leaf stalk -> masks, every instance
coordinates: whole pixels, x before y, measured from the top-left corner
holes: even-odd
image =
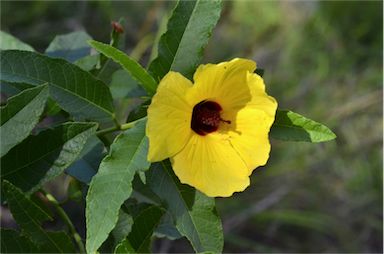
[[[54,196],[47,192],[43,190],[41,190],[44,194],[45,196],[55,208],[59,216],[64,222],[68,227],[75,241],[78,246],[80,253],[86,253],[84,245],[80,236],[76,230],[71,220],[66,213]]]
[[[103,136],[103,135],[117,131],[123,131],[131,128],[135,126],[137,123],[142,121],[146,119],[146,117],[144,117],[139,119],[138,119],[134,121],[120,125],[115,126],[108,128],[97,131],[96,134],[98,136]]]

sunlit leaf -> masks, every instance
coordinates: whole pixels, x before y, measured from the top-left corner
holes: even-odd
[[[43,131],[35,136],[30,136],[22,142],[10,150],[1,160],[1,177],[11,182],[18,187],[25,191],[29,190],[32,191],[37,188],[42,184],[61,174],[77,157],[80,153],[85,143],[89,137],[95,133],[97,125],[93,123],[65,123],[54,128]]]
[[[150,170],[146,173],[147,179],[147,183],[150,187],[163,201],[168,211],[172,216],[175,224],[178,231],[189,240],[196,252],[211,251],[221,253],[223,246],[223,235],[221,222],[215,208],[215,200],[206,196],[188,185],[182,184],[174,174],[169,161],[153,164]]]
[[[86,32],[82,31],[72,32],[67,34],[61,35],[57,35],[52,41],[49,45],[45,52],[47,56],[61,58],[65,59],[70,62],[73,62],[90,54],[91,49],[87,42],[88,40],[92,39]]]
[[[98,172],[92,179],[87,196],[86,214],[87,222],[87,235],[86,248],[88,252],[95,252],[107,238],[109,234],[117,222],[120,207],[127,198],[131,195],[132,189],[132,181],[136,172],[140,170],[145,170],[149,168],[150,164],[147,160],[148,141],[145,135],[145,121],[141,121],[132,128],[120,134],[115,140],[111,146],[109,155],[103,159]]]
[[[203,51],[220,16],[221,8],[221,1],[215,0],[195,0],[193,1],[179,1],[172,14],[168,22],[167,31],[161,36],[158,47],[158,53],[157,58],[153,60],[149,67],[150,72],[158,81],[167,73],[172,70],[182,73],[186,77],[191,78],[201,59]]]
[[[9,34],[2,31],[0,31],[0,49],[3,50],[10,50],[14,49],[21,50],[30,51],[34,51],[34,49],[29,45],[21,41],[15,37]]]
[[[112,98],[108,88],[103,82],[93,77],[92,75],[76,66],[62,59],[54,59],[37,53],[24,51],[10,50],[0,52],[0,77],[2,81],[18,83],[26,83],[34,85],[49,84],[50,95],[57,101],[61,108],[68,112],[79,119],[87,119],[99,121],[110,121],[114,116],[114,110],[112,102]]]
[[[153,95],[156,91],[157,82],[153,78],[152,76],[147,73],[147,72],[138,62],[121,51],[109,45],[95,41],[89,41],[89,44],[101,53],[110,58],[114,61],[119,64],[145,89],[149,95]]]
[[[278,139],[288,141],[294,141],[317,142],[323,142],[335,139],[336,135],[327,127],[319,123],[314,121],[294,112],[286,110],[277,110],[275,121],[271,129],[270,136],[275,139]]]
[[[41,246],[44,252],[59,253],[73,253],[74,249],[73,245],[69,237],[63,232],[48,232],[41,228],[41,223],[52,219],[48,214],[43,211],[40,207],[33,202],[18,188],[7,181],[3,181],[2,184],[5,197],[8,203],[9,208],[14,218],[18,224],[29,237],[36,243]]]
[[[13,97],[9,98],[6,105],[0,107],[1,121],[0,131],[1,139],[1,157],[5,154],[13,147],[26,138],[31,132],[39,120],[40,116],[43,111],[49,94],[47,85],[45,85],[27,89],[18,94]]]

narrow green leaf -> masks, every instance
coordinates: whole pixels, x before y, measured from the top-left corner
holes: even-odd
[[[114,116],[114,111],[111,94],[107,86],[101,81],[93,77],[92,75],[76,66],[62,59],[53,59],[38,53],[14,50],[0,51],[0,77],[2,81],[18,83],[26,83],[34,85],[49,84],[50,95],[56,100],[61,107],[63,109],[79,119],[89,119],[103,122],[112,120]]]
[[[51,220],[53,219],[36,204],[29,199],[21,190],[7,181],[3,181],[3,190],[10,210],[14,218],[18,224],[29,237],[40,246],[43,246],[44,250],[48,252],[59,253],[63,253],[74,252],[74,248],[70,239],[64,232],[47,232],[41,228],[41,223],[47,220]]]
[[[86,213],[87,235],[86,248],[89,253],[95,252],[107,238],[109,234],[117,222],[120,207],[126,199],[130,197],[132,190],[132,181],[136,172],[140,170],[145,170],[149,168],[150,164],[146,159],[148,147],[148,141],[145,135],[145,127],[146,121],[138,122],[133,128],[120,134],[115,140],[111,146],[109,155],[104,158],[99,168],[98,172],[92,179],[87,196]]]
[[[317,142],[323,142],[335,139],[336,135],[327,127],[319,123],[314,121],[294,112],[286,110],[278,110],[276,113],[275,121],[271,129],[270,136],[275,139],[278,139],[288,141],[294,141]]]
[[[40,252],[38,248],[29,238],[25,236],[21,236],[17,231],[11,229],[1,228],[1,253],[38,253]]]
[[[115,254],[119,253],[124,254],[132,254],[136,253],[135,251],[129,242],[128,239],[124,239],[122,242],[117,245],[114,251]]]
[[[37,136],[30,136],[21,143],[9,151],[1,160],[1,178],[9,181],[18,187],[25,191],[32,191],[48,181],[61,174],[78,156],[88,138],[96,132],[97,125],[93,123],[65,123],[54,128],[40,132]]]
[[[223,235],[221,222],[215,208],[215,200],[206,196],[188,185],[181,184],[177,177],[173,173],[169,160],[159,163],[155,163],[147,173],[147,183],[150,187],[163,201],[169,213],[171,213],[175,224],[180,234],[186,237],[191,243],[196,252],[211,251],[221,253],[223,246]]]
[[[3,50],[10,50],[14,49],[21,50],[30,51],[34,51],[34,49],[29,45],[21,41],[15,37],[9,34],[2,31],[0,31],[0,49]]]
[[[141,253],[150,253],[150,240],[153,233],[160,221],[165,211],[154,205],[149,205],[142,209],[141,209],[139,213],[135,215],[133,224],[132,229],[127,238],[129,242],[136,252]]]
[[[168,22],[167,30],[160,39],[158,47],[158,57],[150,64],[149,69],[150,73],[159,81],[164,75],[170,71],[176,71],[181,73],[190,79],[201,59],[203,51],[220,16],[221,8],[221,1],[215,0],[195,0],[193,1],[179,1],[173,12],[171,17]]]
[[[2,156],[8,152],[12,148],[26,138],[31,132],[39,120],[40,116],[44,109],[49,94],[47,85],[45,85],[27,89],[15,96],[9,98],[7,104],[0,107],[1,123],[0,127],[1,147],[0,156]]]
[[[77,60],[90,54],[91,48],[87,43],[88,40],[93,39],[86,32],[81,31],[72,32],[67,34],[61,35],[57,35],[52,41],[49,45],[45,52],[47,56],[61,58],[65,59],[70,62],[73,62]]]
[[[122,66],[147,92],[149,95],[153,95],[156,91],[157,83],[137,61],[131,58],[121,51],[109,45],[95,41],[89,41],[89,44],[98,51]]]

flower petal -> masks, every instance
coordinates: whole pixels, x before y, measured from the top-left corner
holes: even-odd
[[[262,110],[274,118],[276,111],[277,107],[277,103],[275,99],[272,97],[267,95],[265,91],[265,85],[263,80],[259,75],[252,73],[248,73],[247,76],[247,84],[250,90],[251,95],[251,99],[247,104],[247,106],[251,106],[253,108]]]
[[[233,129],[229,130],[227,133],[229,136],[231,144],[246,164],[250,174],[256,167],[265,165],[269,157],[270,148],[270,144],[268,136],[269,131],[274,121],[274,113],[272,116],[263,110],[250,107],[245,107],[237,112],[235,116]],[[270,107],[276,111],[276,104]]]
[[[188,96],[188,99],[191,104],[196,104],[204,100],[211,100],[218,103],[226,110],[243,107],[248,102],[251,100],[251,93],[248,86],[246,85],[247,81],[247,74],[253,72],[256,67],[256,63],[253,61],[245,59],[236,58],[228,62],[223,62],[219,64],[212,64],[200,65],[194,75],[194,79],[195,83]]]
[[[202,136],[195,134],[191,136],[191,138],[183,150],[171,158],[172,166],[176,174],[182,183],[186,183],[196,188],[207,195],[213,197],[226,197],[230,196],[235,192],[243,191],[249,184],[249,171],[244,162],[232,146],[226,136],[218,133],[212,133],[206,136]]]
[[[190,127],[193,106],[189,105],[185,99],[187,91],[192,87],[192,83],[180,74],[175,72],[169,72],[161,81],[153,98],[151,104],[148,109],[148,120],[146,130],[146,134],[149,139],[149,145],[148,160],[152,162],[162,160],[172,156],[179,152],[186,144],[190,136],[192,131]]]

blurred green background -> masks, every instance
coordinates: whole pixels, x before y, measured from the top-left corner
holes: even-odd
[[[237,57],[251,58],[265,71],[264,78],[268,92],[278,100],[280,108],[287,108],[328,125],[338,136],[336,141],[320,144],[314,144],[272,141],[272,150],[269,164],[253,172],[251,185],[245,192],[236,194],[231,198],[217,199],[218,208],[223,220],[225,235],[225,252],[365,252],[382,253],[383,247],[383,179],[382,150],[383,126],[383,72],[383,25],[381,1],[342,1],[225,1],[221,18],[205,51],[203,62],[218,62]],[[56,35],[85,29],[94,39],[109,42],[110,21],[125,17],[125,50],[139,59],[145,66],[150,56],[152,45],[158,30],[166,20],[175,2],[159,1],[126,2],[112,1],[87,2],[53,1],[9,2],[1,1],[1,30],[9,32],[42,53]],[[154,252],[188,252],[193,251],[185,240],[170,241],[166,239],[158,239],[154,245]],[[82,214],[71,213],[79,228],[85,222]],[[65,191],[66,184],[56,187]]]

